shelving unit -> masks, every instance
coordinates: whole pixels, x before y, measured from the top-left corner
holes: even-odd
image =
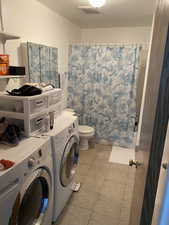
[[[26,116],[25,113],[18,112],[14,112],[4,111],[0,110],[0,117],[4,117],[2,116],[10,118],[25,120],[23,119],[30,120],[35,118],[37,117],[41,114],[44,113],[42,114],[47,114],[51,111],[56,111],[56,107],[57,107],[59,111],[58,115],[60,113],[61,103],[58,103],[54,105],[49,107],[49,108],[44,109],[40,112],[37,112],[29,115],[29,119],[28,118],[27,114]]]
[[[0,31],[0,39],[2,42],[6,42],[7,40],[11,40],[20,39],[20,37],[14,34],[12,34],[2,31]]]
[[[0,28],[1,26],[0,30],[1,28],[0,33],[0,42],[2,43],[3,49],[3,54],[7,54],[6,53],[5,47],[6,41],[11,40],[21,39],[20,38],[18,35],[9,33],[7,32],[5,32],[3,20],[2,9],[2,4],[1,0],[0,1]],[[2,75],[4,76],[0,76],[0,79],[9,79],[20,78],[24,78],[27,76],[23,75],[21,76],[19,75]]]
[[[22,78],[26,78],[26,75],[0,75],[0,79],[13,79],[18,78],[18,79]]]
[[[8,33],[9,32],[5,32],[4,25],[3,17],[2,12],[2,0],[0,0],[0,28],[1,26],[0,35],[0,41],[2,42],[4,50],[5,51],[5,44],[7,40],[10,40],[19,39],[21,38],[17,35]],[[3,53],[5,54],[5,52]]]
[[[13,122],[17,125],[22,129],[24,130],[24,134],[28,137],[37,132],[37,133],[41,131],[41,129],[45,129],[45,120],[47,120],[50,112],[53,112],[55,117],[59,116],[60,115],[62,110],[62,106],[61,99],[62,93],[61,89],[53,89],[51,90],[43,93],[39,95],[29,96],[12,96],[8,94],[5,92],[1,92],[0,95],[0,117],[6,117],[9,121]]]
[[[5,52],[5,47],[6,41],[11,40],[21,39],[20,38],[20,37],[14,34],[11,34],[7,32],[1,31],[0,32],[0,42],[2,43],[3,47],[3,54],[5,54],[6,50]],[[0,80],[3,79],[13,79],[17,78],[19,79],[26,78],[26,75],[2,75],[0,76]]]
[[[21,39],[20,38],[20,37],[14,34],[11,34],[2,30],[1,32],[0,30],[0,42],[2,43],[3,47],[3,54],[7,53],[6,52],[5,47],[6,41],[11,40]]]
[[[25,117],[23,113],[15,112],[1,111],[0,109],[0,114],[2,118],[3,116],[6,117],[18,119],[22,119],[21,120],[25,119]]]

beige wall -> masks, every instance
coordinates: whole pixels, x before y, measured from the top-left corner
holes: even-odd
[[[66,19],[60,16],[37,1],[35,0],[3,0],[3,4],[4,22],[5,27],[8,32],[15,33],[21,37],[21,40],[9,42],[7,50],[11,56],[10,58],[12,63],[17,64],[18,60],[17,48],[21,42],[30,41],[56,47],[60,48],[59,49],[59,70],[63,71],[67,69],[67,47],[70,41],[79,41],[81,38],[81,29],[77,26],[73,24]]]
[[[71,41],[81,41],[81,29],[77,26],[73,24],[66,19],[62,17],[35,0],[2,0],[2,4],[3,10],[5,31],[19,35],[21,38],[20,40],[8,41],[6,46],[7,52],[10,56],[10,63],[13,65],[17,65],[21,64],[21,55],[19,49],[20,43],[29,41],[55,47],[58,47],[59,55],[59,72],[67,71],[68,59],[68,46]]]
[[[82,32],[82,42],[97,42],[106,43],[110,42],[115,43],[113,42],[120,43],[148,43],[149,41],[150,36],[150,32],[151,28],[149,27],[116,27],[112,28],[107,28],[87,29],[83,29]]]
[[[20,43],[28,41],[43,44],[59,48],[59,72],[63,73],[68,70],[68,47],[69,43],[74,42],[102,42],[133,43],[148,43],[149,39],[150,29],[149,27],[118,27],[112,28],[90,29],[81,29],[66,19],[55,13],[42,4],[35,0],[2,0],[5,30],[11,33],[18,34],[21,38],[20,40],[8,41],[6,46],[7,52],[10,56],[10,63],[13,65],[21,65],[22,63],[21,54],[19,49]],[[18,85],[18,81],[11,80],[8,86],[10,88]],[[1,80],[0,89],[4,89],[6,83]]]

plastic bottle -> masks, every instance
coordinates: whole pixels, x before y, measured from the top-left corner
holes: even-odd
[[[50,128],[50,118],[49,114],[48,114],[45,119],[45,132],[49,132]]]

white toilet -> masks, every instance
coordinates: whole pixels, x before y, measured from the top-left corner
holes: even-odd
[[[89,126],[80,125],[79,128],[80,144],[80,150],[88,150],[89,148],[89,139],[90,139],[94,136],[95,132],[94,128]]]
[[[79,125],[79,129],[80,145],[80,150],[88,150],[89,148],[89,141],[95,134],[95,129],[92,127],[83,125]],[[66,111],[72,112],[72,113],[77,115],[78,116],[74,110],[75,109],[67,108]]]

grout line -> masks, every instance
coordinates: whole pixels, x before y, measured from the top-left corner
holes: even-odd
[[[93,213],[94,215],[94,210],[92,208],[91,213],[89,217],[88,222],[86,225],[90,225],[89,224],[92,218]]]
[[[96,205],[100,198],[101,194],[101,193],[95,191],[98,195],[97,194],[97,198],[96,200],[91,208],[92,209],[77,206],[79,207],[77,208],[85,209],[83,210],[88,210],[89,212],[89,217],[87,222],[86,220],[86,225],[89,225],[92,219],[92,217],[95,212],[94,210]],[[128,181],[123,182],[125,183],[119,183],[123,185],[124,185],[123,196],[122,200],[120,202],[119,214],[117,223],[116,224],[116,225],[120,225],[122,212],[123,208],[124,199],[125,199],[126,190],[128,183]],[[96,157],[91,161],[93,162],[91,162],[87,164],[88,163],[83,163],[83,161],[78,164],[84,165],[88,165],[87,175],[84,176],[83,184],[84,183],[88,183],[85,181],[87,177],[90,177],[90,170],[93,166],[94,163],[97,159],[98,153],[101,151],[97,151],[99,152],[96,152]],[[105,182],[107,180],[103,174],[103,182]],[[105,164],[109,165],[109,161],[106,160]],[[70,207],[78,207],[76,206],[70,205],[72,206]],[[113,182],[116,182],[112,180],[110,180]],[[111,155],[111,150],[110,153]],[[128,225],[127,223],[126,225]],[[87,155],[87,152],[86,153]],[[99,174],[99,171],[98,172]]]

